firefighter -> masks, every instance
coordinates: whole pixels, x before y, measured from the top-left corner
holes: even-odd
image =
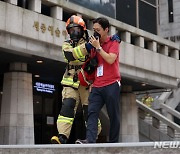
[[[89,90],[88,90],[87,86],[83,86],[81,85],[78,77],[78,73],[80,72],[82,66],[86,60],[86,58],[89,54],[91,49],[93,48],[88,42],[88,34],[87,32],[85,23],[81,17],[74,15],[73,15],[67,20],[66,25],[66,29],[70,37],[70,40],[65,41],[62,46],[62,49],[65,60],[67,63],[67,67],[62,79],[61,84],[63,85],[62,96],[62,107],[59,115],[57,121],[58,136],[53,136],[51,139],[51,143],[56,144],[66,144],[69,137],[78,105],[80,102],[82,105],[84,116],[84,120],[87,121],[88,103]],[[98,129],[99,134],[101,130],[101,125],[99,120]]]
[[[142,98],[142,100],[143,104],[144,104],[151,108],[152,106],[153,101],[154,101],[153,97],[150,96],[148,92],[146,92],[146,93]]]

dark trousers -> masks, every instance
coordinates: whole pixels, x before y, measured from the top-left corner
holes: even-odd
[[[106,104],[107,111],[110,121],[109,141],[111,143],[117,143],[119,139],[120,121],[119,102],[120,104],[120,87],[118,83],[116,82],[110,85],[98,88],[94,87],[93,87],[89,97],[88,114],[87,132],[86,137],[89,143],[96,143],[97,133],[98,120],[100,111],[104,104]]]

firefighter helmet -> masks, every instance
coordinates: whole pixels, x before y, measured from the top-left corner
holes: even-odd
[[[70,36],[71,40],[75,41],[73,42],[78,42],[83,36],[86,29],[85,23],[83,19],[81,17],[74,15],[73,15],[67,20],[66,25],[66,27],[67,31]],[[79,29],[75,29],[75,28],[71,30],[71,28],[72,28],[74,27],[80,27]]]
[[[67,32],[70,28],[74,27],[78,27],[79,26],[83,28],[83,30],[86,30],[86,26],[84,21],[81,17],[74,15],[73,15],[67,20],[66,25]]]

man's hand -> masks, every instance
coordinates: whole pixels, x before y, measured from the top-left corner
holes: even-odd
[[[97,40],[94,36],[91,36],[89,42],[91,45],[97,49],[97,48],[101,48],[100,47],[99,37]]]

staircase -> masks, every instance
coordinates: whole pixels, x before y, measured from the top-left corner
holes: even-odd
[[[136,100],[138,106],[139,116],[139,125],[140,141],[180,141],[180,126],[175,123],[171,120],[166,117],[155,110],[151,108],[148,107],[138,100]],[[160,104],[160,108],[164,108],[163,109],[170,114],[179,118],[180,117],[180,113],[171,108],[164,104]],[[171,95],[170,93],[169,96]],[[167,98],[169,98],[168,96]]]
[[[159,98],[154,101],[151,109],[146,106],[141,102],[137,100],[136,101],[139,108],[139,126],[140,138],[142,135],[142,140],[139,141],[141,141],[145,140],[146,141],[164,141],[169,140],[180,141],[180,126],[175,123],[173,117],[180,118],[180,112],[176,111],[175,109],[178,105],[180,102],[180,81],[178,81],[178,84],[176,89],[167,89],[167,91],[162,93]],[[154,131],[154,135],[153,133],[152,131]]]

